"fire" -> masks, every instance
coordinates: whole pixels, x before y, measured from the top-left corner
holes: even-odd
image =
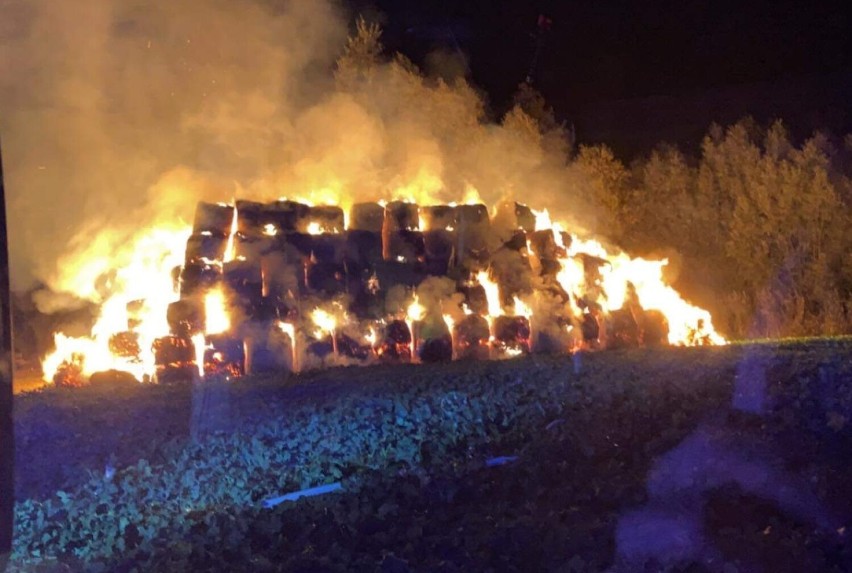
[[[452,316],[448,314],[443,314],[442,317],[450,332],[452,333],[455,325],[455,322]]]
[[[527,318],[531,317],[533,313],[531,307],[522,301],[519,297],[515,296],[514,299],[514,314],[517,316],[522,316]]]
[[[646,310],[658,310],[664,314],[669,324],[668,342],[674,345],[690,345],[704,339],[715,345],[726,345],[726,340],[713,329],[711,313],[687,303],[673,288],[665,284],[663,277],[663,268],[668,264],[668,260],[650,261],[640,258],[632,259],[623,251],[611,256],[599,241],[583,240],[573,237],[569,255],[574,256],[583,253],[601,258],[609,263],[601,268],[602,282],[601,286],[606,295],[596,300],[607,313],[621,309],[624,304],[629,282],[633,285],[641,305]],[[582,266],[574,259],[563,260],[563,269],[558,278],[569,293],[585,286]]]
[[[219,334],[228,331],[231,327],[231,321],[227,310],[227,306],[225,294],[221,286],[213,289],[206,294],[204,299],[205,319],[205,330],[207,334]]]
[[[317,235],[322,234],[323,230],[319,222],[312,222],[308,224],[307,230],[308,234]]]
[[[152,347],[155,338],[168,333],[167,310],[169,304],[178,299],[171,271],[183,262],[185,243],[190,234],[188,229],[155,228],[144,231],[126,243],[125,247],[116,253],[106,241],[95,240],[87,251],[74,260],[65,260],[61,268],[68,274],[60,278],[60,283],[79,296],[101,302],[99,314],[89,337],[71,338],[60,332],[54,335],[55,350],[42,360],[42,369],[45,381],[52,382],[56,373],[65,365],[78,365],[81,376],[87,377],[96,372],[113,369],[129,372],[140,380],[153,374],[155,368]],[[114,353],[110,347],[111,338],[118,333],[130,333],[130,337],[135,339],[138,353]],[[110,269],[114,270],[114,275],[107,285],[108,292],[101,296],[92,288],[99,275]]]
[[[378,340],[378,336],[375,329],[372,325],[368,327],[368,331],[364,338],[369,344],[371,348],[375,347]]]
[[[100,370],[114,369],[126,371],[143,380],[156,371],[152,349],[155,339],[174,334],[167,319],[169,305],[179,300],[173,270],[183,264],[186,244],[191,232],[182,228],[151,228],[136,235],[118,255],[111,252],[113,242],[98,235],[77,259],[63,261],[62,269],[73,269],[59,281],[68,291],[101,304],[99,316],[89,337],[71,338],[62,333],[55,334],[56,351],[43,358],[44,378],[51,380],[59,370],[82,378]],[[549,259],[547,267],[570,301],[568,321],[584,318],[584,313],[594,312],[602,331],[619,310],[659,311],[668,323],[668,342],[672,344],[724,344],[726,340],[714,331],[710,313],[687,303],[664,279],[663,272],[668,262],[632,258],[620,251],[610,251],[599,242],[567,234],[546,209],[534,212],[536,232],[551,231],[557,254],[535,253],[539,257],[556,257],[557,267]],[[250,259],[251,253],[235,254],[240,218],[235,201],[225,206],[225,223],[211,231],[196,231],[210,243],[220,240],[218,254],[206,254],[195,260],[220,276],[206,285],[196,300],[203,308],[206,335],[230,332],[234,318],[230,316],[221,272],[229,261]],[[472,279],[484,288],[488,311],[483,317],[490,327],[490,344],[507,346],[497,323],[513,317],[526,322],[527,333],[520,337],[526,345],[529,326],[536,318],[527,295],[513,297],[513,308],[503,307],[501,288],[488,271],[478,271]],[[320,217],[307,223],[308,234],[342,233],[348,225],[348,213],[340,185],[331,185],[296,199],[306,205],[341,206],[344,214],[342,230],[340,219]],[[425,167],[389,194],[394,200],[415,201],[422,206],[436,203],[432,199],[442,190],[439,178]],[[349,321],[340,303],[334,303],[340,310],[316,308],[309,315],[319,338],[331,335],[336,356],[340,323]],[[402,317],[417,344],[416,328],[429,312],[439,312],[452,334],[462,316],[457,308],[452,313],[424,307],[416,292]],[[192,331],[181,334],[188,345],[191,334],[199,372],[203,373],[205,337]],[[263,297],[273,296],[268,260],[260,261],[260,292]],[[294,370],[296,362],[296,325],[281,321],[277,326],[291,338]],[[267,236],[289,235],[282,223],[265,223],[258,232]],[[471,185],[466,185],[461,204],[482,203],[478,190]],[[380,343],[376,329],[363,327],[363,337],[373,349]],[[382,292],[375,272],[366,279],[365,287],[373,296]],[[464,304],[460,310],[466,317],[474,313]],[[518,347],[507,347],[506,354],[518,352]],[[570,325],[560,323],[559,328],[571,329]],[[112,270],[109,281],[101,280]],[[318,263],[312,252],[312,264]]]
[[[298,350],[296,344],[296,333],[294,324],[282,321],[278,321],[278,328],[289,337],[291,354],[291,366],[293,371],[298,371]]]
[[[480,271],[476,276],[476,281],[485,289],[488,306],[488,315],[493,318],[504,314],[500,303],[499,286],[489,275],[487,271]]]
[[[268,224],[264,225],[264,229],[263,231],[264,235],[269,236],[275,236],[278,234],[278,230],[275,225],[270,223],[271,224]]]
[[[204,377],[204,360],[206,348],[207,348],[205,335],[201,333],[197,333],[191,337],[194,349],[195,363],[200,377]]]
[[[419,321],[423,319],[426,312],[426,308],[420,303],[417,295],[415,294],[412,302],[409,306],[407,310],[407,316],[408,320],[413,321]]]
[[[548,209],[540,210],[531,209],[535,217],[535,230],[538,231],[543,230],[547,230],[552,229],[553,225]]]
[[[234,260],[236,253],[236,248],[235,239],[238,228],[238,211],[236,207],[236,201],[233,204],[233,213],[229,236],[225,249],[224,262],[229,262]]]
[[[311,319],[318,328],[315,334],[317,338],[321,338],[324,333],[333,336],[337,326],[337,320],[335,316],[323,309],[317,308],[312,311],[311,315]]]

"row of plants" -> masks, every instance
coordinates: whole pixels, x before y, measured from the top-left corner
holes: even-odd
[[[596,520],[598,541],[591,560],[600,566],[611,552],[612,522],[620,507],[641,502],[641,484],[652,458],[681,439],[703,414],[724,404],[730,397],[731,385],[744,358],[775,364],[778,411],[797,423],[813,407],[826,409],[812,382],[821,376],[848,381],[849,362],[836,362],[836,356],[849,355],[848,345],[742,349],[742,348],[613,353],[588,356],[578,368],[563,359],[533,358],[503,362],[332,372],[319,379],[222,387],[229,393],[207,411],[213,418],[235,405],[227,396],[247,397],[257,407],[244,410],[228,431],[217,429],[197,439],[171,443],[169,452],[158,451],[156,464],[144,459],[117,470],[110,480],[98,472],[76,488],[18,503],[15,556],[19,566],[57,560],[78,568],[111,570],[117,567],[144,570],[262,570],[290,563],[284,570],[298,570],[298,560],[334,569],[355,562],[374,569],[384,547],[393,547],[407,559],[424,564],[428,555],[442,555],[436,545],[457,512],[459,484],[476,500],[480,520],[469,534],[480,540],[448,562],[463,567],[465,560],[488,560],[480,544],[494,541],[486,515],[508,521],[512,528],[529,529],[544,497],[555,488],[563,498],[557,507],[587,507],[589,519]],[[322,500],[304,500],[269,510],[260,508],[265,497],[339,480],[344,491]],[[413,522],[411,538],[432,530],[431,541],[403,540],[396,526],[390,538],[370,534],[374,515],[400,517]],[[502,510],[490,510],[481,490],[495,472],[517,476],[508,490],[497,487]],[[484,469],[486,458],[505,454],[521,455],[516,467]],[[539,559],[570,558],[562,552],[545,552]],[[433,513],[435,497],[446,500],[438,514]],[[50,401],[53,392],[29,399]],[[610,491],[603,507],[600,492]],[[840,401],[827,407],[843,409]],[[800,401],[780,399],[797,395]]]

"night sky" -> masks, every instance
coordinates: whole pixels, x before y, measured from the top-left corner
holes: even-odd
[[[379,18],[385,29],[385,42],[389,49],[403,52],[428,70],[431,52],[465,53],[473,83],[486,93],[490,111],[495,117],[507,109],[516,86],[526,77],[536,47],[533,38],[539,13],[553,19],[533,79],[561,120],[575,126],[579,143],[604,141],[626,156],[641,152],[663,140],[695,148],[711,122],[730,123],[748,114],[763,122],[783,117],[796,137],[804,137],[817,127],[842,135],[852,130],[852,50],[850,46],[850,2],[787,2],[778,0],[691,2],[653,0],[642,2],[611,1],[499,0],[442,1],[378,0],[352,3],[354,9]]]

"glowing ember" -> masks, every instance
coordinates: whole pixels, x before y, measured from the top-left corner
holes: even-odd
[[[268,224],[264,225],[263,234],[267,236],[275,236],[278,234],[278,230],[275,225],[270,223],[271,224]]]
[[[311,222],[307,227],[307,233],[313,235],[317,235],[322,234],[323,230],[319,222]]]

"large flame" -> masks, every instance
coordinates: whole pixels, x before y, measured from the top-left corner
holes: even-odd
[[[210,290],[205,296],[204,300],[205,316],[205,332],[208,334],[219,334],[228,331],[231,327],[231,320],[228,312],[226,298],[223,288],[220,286]]]
[[[172,270],[182,264],[189,229],[164,227],[145,230],[132,239],[120,253],[109,252],[113,242],[100,236],[94,237],[86,251],[76,259],[63,261],[62,269],[69,269],[57,282],[70,292],[100,304],[100,313],[89,337],[73,338],[61,333],[55,334],[56,350],[44,358],[42,366],[46,381],[65,365],[86,377],[97,371],[115,369],[129,372],[141,380],[153,374],[155,369],[152,345],[155,339],[169,334],[167,306],[178,299]],[[578,316],[583,312],[578,300],[593,297],[605,315],[623,307],[628,297],[628,285],[632,284],[642,309],[660,311],[668,321],[670,343],[687,345],[704,343],[724,344],[725,340],[714,330],[710,313],[688,303],[664,281],[663,270],[668,261],[633,258],[620,251],[609,251],[600,242],[571,235],[569,245],[561,224],[553,220],[548,210],[534,211],[536,231],[551,230],[560,254],[560,268],[556,278],[570,298],[572,311]],[[440,178],[426,167],[396,186],[387,198],[425,205],[435,204],[442,190]],[[203,299],[207,334],[226,332],[231,326],[223,290],[219,287],[208,292]],[[312,205],[340,205],[344,211],[344,226],[348,227],[350,200],[342,200],[342,185],[334,184],[292,200]],[[473,277],[485,290],[488,308],[485,318],[492,327],[496,318],[506,314],[501,301],[499,286],[487,271],[480,271]],[[335,333],[341,320],[347,320],[341,306],[341,312],[316,309],[309,316],[318,329],[316,336],[331,335],[336,347]],[[223,259],[207,263],[219,265],[235,259],[238,216],[235,206]],[[427,310],[415,295],[404,316],[411,329],[425,316]],[[120,333],[138,345],[138,352],[118,352],[109,342]],[[527,302],[515,296],[513,314],[531,319],[534,311]],[[475,186],[466,185],[461,203],[480,203],[481,199]],[[594,284],[588,284],[587,261],[600,259],[601,263]],[[307,229],[309,233],[340,233],[345,229],[324,228],[321,223],[311,221]],[[279,323],[292,340],[295,365],[295,327],[288,323]],[[264,235],[273,236],[282,232],[272,224],[263,229]],[[456,324],[453,315],[441,313],[451,332]],[[373,347],[377,342],[374,330],[364,336]],[[97,280],[112,270],[109,281]],[[197,349],[203,350],[203,341],[194,341]],[[463,305],[463,314],[470,314],[471,310]],[[197,359],[201,369],[203,360]]]
[[[689,304],[671,287],[666,284],[663,277],[663,268],[668,264],[668,260],[651,261],[640,258],[631,258],[623,252],[610,255],[600,242],[593,240],[582,240],[572,235],[572,243],[568,252],[570,258],[582,253],[598,257],[608,262],[600,268],[604,295],[597,300],[606,313],[622,308],[629,283],[633,283],[640,303],[645,310],[658,310],[664,314],[669,324],[668,343],[676,345],[688,345],[703,341],[718,345],[726,344],[726,340],[714,330],[710,312]],[[561,260],[563,269],[558,278],[569,292],[578,292],[574,289],[585,287],[582,267],[576,259]]]
[[[317,338],[321,338],[325,335],[333,335],[337,327],[337,318],[332,314],[320,308],[312,310],[310,318],[318,328],[315,334]]]
[[[487,271],[479,271],[476,276],[476,280],[485,290],[488,308],[488,313],[489,317],[495,317],[503,315],[502,306],[500,302],[499,285],[492,279]]]
[[[76,295],[86,297],[98,296],[91,290],[96,278],[90,274],[93,264],[104,269],[114,269],[114,275],[107,285],[108,291],[103,297],[98,317],[89,337],[73,338],[57,332],[54,337],[56,349],[42,360],[42,368],[45,380],[50,382],[63,364],[80,364],[82,376],[88,377],[95,372],[112,369],[130,372],[140,380],[154,373],[154,356],[151,349],[155,339],[168,333],[167,306],[178,298],[171,270],[183,263],[185,245],[190,233],[189,229],[156,228],[139,233],[120,253],[109,252],[106,244],[95,241],[105,251],[95,252],[87,251],[80,260],[65,261],[63,267],[69,274],[61,279],[61,283],[72,288]],[[137,339],[139,353],[131,355],[119,355],[110,348],[110,341],[113,335],[130,331]]]

